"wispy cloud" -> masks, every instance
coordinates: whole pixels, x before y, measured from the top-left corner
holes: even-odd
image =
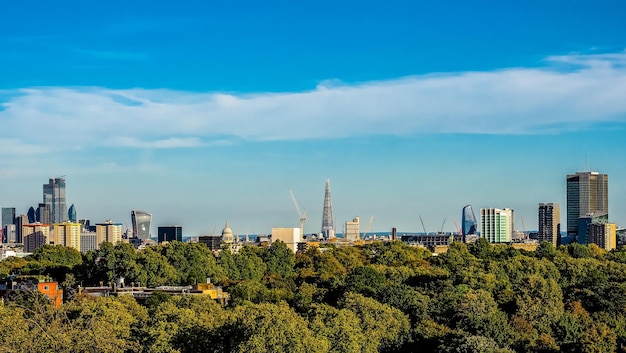
[[[304,92],[240,94],[214,92],[210,93],[136,89],[117,90],[95,87],[62,88],[58,87],[27,88],[16,91],[5,91],[0,96],[0,131],[13,131],[16,146],[30,141],[33,128],[59,138],[36,140],[41,144],[49,143],[58,149],[110,146],[145,148],[180,148],[222,143],[228,139],[277,140],[336,138],[364,135],[397,135],[463,133],[478,134],[534,134],[553,133],[586,128],[595,124],[626,122],[626,52],[608,54],[574,55],[549,57],[545,68],[515,68],[485,72],[466,72],[407,77],[393,80],[346,84],[336,81],[324,82],[313,90]],[[562,64],[571,65],[563,71]]]

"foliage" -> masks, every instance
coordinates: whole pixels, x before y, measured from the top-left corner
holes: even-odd
[[[12,257],[0,262],[0,274],[42,274],[55,277],[64,289],[66,302],[57,309],[39,292],[13,291],[0,306],[0,351],[59,352],[324,352],[574,352],[616,352],[626,346],[626,249],[607,252],[597,247],[573,244],[556,248],[550,243],[541,243],[535,252],[521,251],[505,245],[493,245],[480,238],[474,244],[452,243],[446,253],[434,257],[426,249],[408,246],[400,242],[376,242],[361,246],[345,247],[330,245],[295,255],[283,242],[276,242],[267,248],[243,246],[237,254],[224,249],[217,257],[205,245],[174,242],[137,251],[128,244],[101,244],[100,249],[81,255],[71,249],[58,246],[44,246],[25,259]],[[226,308],[206,296],[173,296],[158,292],[140,305],[130,296],[91,297],[79,294],[76,287],[123,282],[127,286],[185,285],[205,282],[207,278],[223,286],[231,297]]]

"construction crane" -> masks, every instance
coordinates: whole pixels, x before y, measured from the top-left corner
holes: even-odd
[[[292,199],[294,205],[297,211],[299,216],[300,226],[300,232],[301,236],[304,236],[304,224],[307,220],[307,212],[305,208],[304,211],[301,211],[300,207],[296,198],[294,194],[290,189],[289,191],[290,195]]]
[[[439,233],[442,234],[443,234],[443,229],[445,225],[446,221],[446,219],[444,219]]]
[[[455,228],[457,232],[458,235],[462,235],[462,231],[461,228],[458,227],[458,225],[454,219],[453,221],[455,225]]]
[[[428,235],[428,232],[427,232],[425,227],[424,224],[423,220],[420,214],[419,217],[419,218],[423,228],[425,235]]]
[[[371,216],[370,220],[369,220],[368,224],[363,233],[363,239],[365,239],[367,234],[371,227],[374,220],[374,216]]]

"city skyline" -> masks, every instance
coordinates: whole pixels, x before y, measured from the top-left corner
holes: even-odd
[[[49,4],[6,3],[0,16],[0,122],[0,207],[15,207],[18,215],[41,203],[41,184],[58,175],[67,175],[66,205],[74,204],[77,217],[99,222],[111,219],[131,229],[130,210],[145,210],[153,215],[152,236],[160,225],[183,224],[185,236],[218,233],[227,219],[235,234],[269,233],[272,227],[299,227],[299,216],[289,197],[292,189],[307,214],[304,233],[320,232],[326,179],[332,180],[334,224],[376,216],[370,232],[390,231],[395,226],[399,232],[421,231],[420,215],[429,231],[438,231],[445,219],[445,232],[460,228],[462,207],[514,209],[516,229],[536,231],[538,203],[567,204],[565,175],[583,171],[598,171],[611,176],[609,201],[610,221],[626,227],[626,168],[618,160],[626,151],[626,42],[625,3],[615,1],[568,3],[530,1],[518,6],[494,2],[476,3],[417,4],[402,1],[383,6],[376,2],[296,4],[246,2],[235,4],[143,2],[92,4],[66,0]],[[561,211],[562,231],[567,223]]]

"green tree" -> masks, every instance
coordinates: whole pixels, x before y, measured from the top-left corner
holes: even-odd
[[[361,329],[365,336],[365,341],[362,342],[363,352],[377,352],[383,350],[391,350],[398,349],[404,345],[409,337],[409,319],[400,310],[381,303],[372,298],[365,297],[359,294],[353,293],[347,293],[342,299],[340,303],[340,307],[353,311],[360,320],[361,324]]]
[[[330,343],[330,353],[348,353],[350,352],[359,353],[363,351],[362,343],[366,341],[365,335],[361,328],[361,323],[358,317],[353,311],[345,309],[338,309],[325,304],[317,304],[312,306],[311,310],[308,314],[309,318],[309,326],[316,336],[326,338]]]
[[[290,277],[294,273],[295,263],[295,254],[287,246],[283,241],[274,241],[266,250],[264,253],[264,261],[266,265],[266,273],[269,275],[274,274],[283,277]]]

